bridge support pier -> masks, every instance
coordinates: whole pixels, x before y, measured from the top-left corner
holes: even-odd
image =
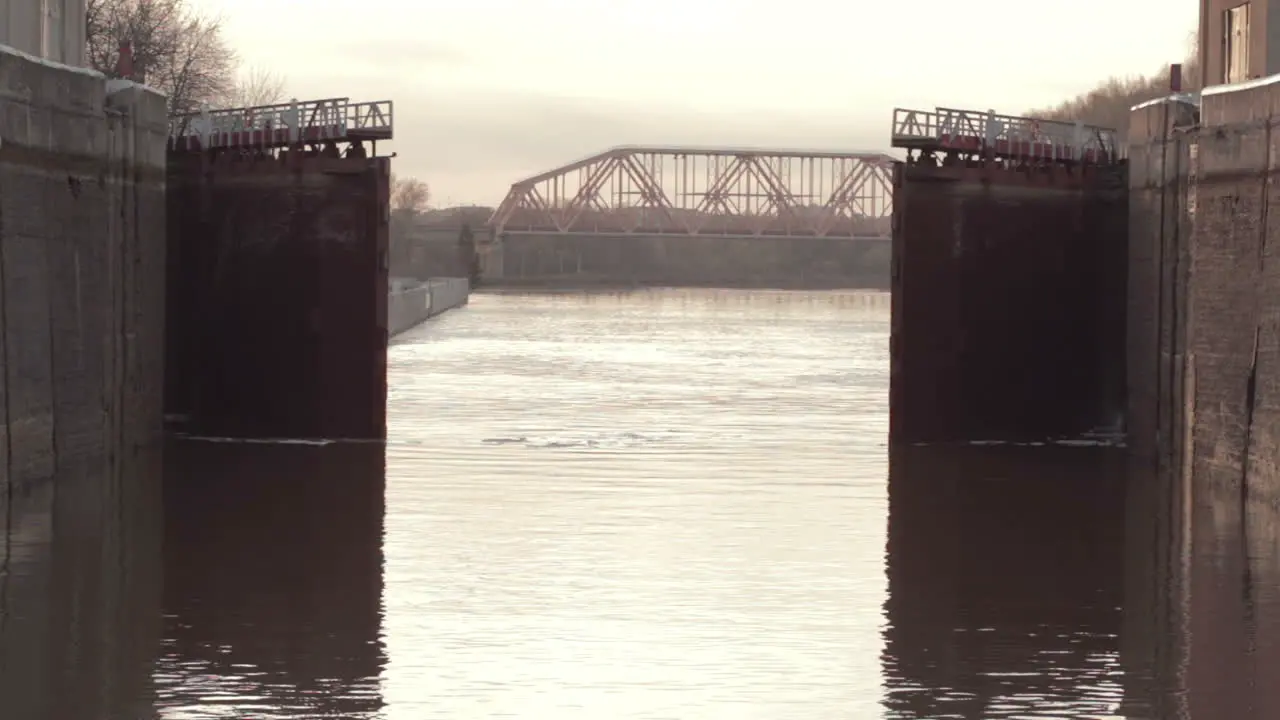
[[[681,287],[733,287],[820,290],[855,288],[886,290],[889,249],[887,238],[848,238],[780,236],[691,236],[636,233],[632,234],[512,233],[498,237],[487,246],[483,270],[486,285],[552,287],[676,286]]]

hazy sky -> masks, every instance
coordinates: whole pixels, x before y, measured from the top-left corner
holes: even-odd
[[[498,203],[512,182],[619,144],[747,145],[837,149],[887,149],[892,108],[948,106],[1016,113],[1084,91],[1108,76],[1147,73],[1184,57],[1198,18],[1198,0],[985,0],[978,2],[923,0],[366,0],[193,0],[225,19],[229,41],[248,63],[274,70],[287,78],[290,95],[303,99],[340,96],[395,101],[396,172],[428,180],[435,204]]]

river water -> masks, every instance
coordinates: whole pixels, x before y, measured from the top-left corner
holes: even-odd
[[[1084,447],[886,449],[889,313],[884,294],[668,290],[618,294],[486,295],[400,337],[391,350],[389,444],[245,444],[187,440],[170,443],[165,455],[163,553],[152,574],[146,537],[123,535],[119,610],[75,635],[75,651],[55,652],[47,673],[0,674],[4,698],[37,698],[20,717],[309,718],[871,719],[876,718],[1272,718],[1280,715],[1274,683],[1280,602],[1275,531],[1245,548],[1221,539],[1187,562],[1198,570],[1206,610],[1190,618],[1167,571],[1173,562],[1148,496],[1165,485],[1141,479],[1117,449]],[[13,667],[40,636],[23,628],[77,621],[72,611],[20,614],[13,598],[40,577],[34,560],[8,571],[9,623],[0,627],[0,670]],[[150,637],[162,641],[158,660],[140,651]],[[93,697],[57,692],[89,683]]]

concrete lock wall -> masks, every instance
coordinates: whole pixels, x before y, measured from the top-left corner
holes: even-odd
[[[385,432],[387,317],[387,218],[389,158],[330,158],[285,152],[280,158],[212,157],[201,154],[171,154],[168,165],[170,337],[166,411],[185,420],[189,431],[205,434],[252,437],[384,438]]]
[[[401,222],[398,228],[394,217],[392,223],[390,268],[393,275],[415,278],[423,282],[431,277],[467,277],[471,274],[475,251],[473,242],[464,242],[464,227],[459,224],[436,225]],[[486,229],[478,225],[470,231],[477,242],[487,233]]]
[[[92,457],[99,461],[116,448],[147,444],[159,433],[163,369],[164,151],[167,130],[164,97],[124,82],[108,83],[94,73],[44,63],[0,51],[0,207],[0,281],[3,285],[3,404],[8,443],[0,443],[0,462],[10,483],[34,482],[54,475],[61,465]]]
[[[1157,454],[1174,465],[1181,459],[1173,450],[1180,446],[1185,427],[1184,401],[1187,306],[1186,286],[1190,271],[1191,205],[1189,194],[1198,106],[1185,98],[1167,98],[1138,107],[1131,116],[1129,144],[1129,176],[1130,198],[1126,360],[1127,364],[1127,428],[1132,452],[1144,458]]]
[[[1280,242],[1280,228],[1269,215],[1269,205],[1280,198],[1272,178],[1280,168],[1275,155],[1280,135],[1272,132],[1280,120],[1280,85],[1270,83],[1245,89],[1203,94],[1196,152],[1193,221],[1190,252],[1191,276],[1187,286],[1189,371],[1191,378],[1191,438],[1195,474],[1217,492],[1248,495],[1250,500],[1280,507],[1280,365],[1280,329],[1273,320],[1280,311],[1280,267],[1272,260]]]
[[[1055,168],[1020,170],[997,167],[935,167],[900,164],[895,169],[892,292],[891,377],[891,441],[910,442],[1037,439],[1075,434],[1115,422],[1122,413],[1124,390],[1123,370],[1126,202],[1123,167],[1077,169]]]
[[[420,324],[430,318],[466,304],[469,300],[470,284],[467,278],[431,278],[421,283],[411,279],[401,279],[393,280],[388,307],[388,333],[393,337]]]
[[[750,287],[787,289],[888,288],[889,243],[883,239],[788,237],[707,237],[632,235],[604,235],[506,234],[484,247],[483,274],[485,284],[516,286],[553,286],[628,285],[718,287]]]
[[[1269,210],[1280,198],[1274,179],[1280,167],[1280,84],[1274,80],[1208,89],[1200,97],[1198,119],[1191,99],[1153,103],[1133,109],[1134,145],[1144,151],[1145,180],[1134,187],[1146,197],[1132,206],[1133,256],[1157,255],[1146,272],[1150,289],[1131,298],[1135,316],[1160,320],[1134,324],[1130,344],[1130,376],[1154,375],[1154,386],[1131,402],[1130,445],[1163,471],[1158,483],[1173,489],[1179,524],[1165,541],[1178,543],[1170,573],[1187,589],[1177,629],[1185,633],[1182,684],[1190,687],[1191,715],[1247,712],[1259,717],[1280,714],[1280,701],[1270,689],[1266,669],[1280,661],[1280,645],[1256,645],[1256,629],[1280,620],[1280,603],[1262,591],[1280,572],[1274,561],[1274,546],[1280,536],[1280,446],[1280,271],[1275,262],[1280,230]],[[1185,565],[1183,557],[1207,558]]]
[[[105,704],[123,708],[140,691],[159,630],[140,618],[158,610],[158,574],[157,513],[144,486],[156,476],[148,470],[162,426],[161,405],[164,316],[164,150],[167,136],[165,98],[150,91],[86,71],[35,60],[0,47],[0,429],[0,563],[10,580],[0,584],[0,690],[8,717],[101,717]],[[112,646],[133,662],[118,663],[100,650]]]

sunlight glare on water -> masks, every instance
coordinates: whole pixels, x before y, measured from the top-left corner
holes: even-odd
[[[267,444],[182,441],[166,452],[165,651],[154,678],[162,718],[360,718],[371,720],[482,718],[894,719],[1110,717],[1127,701],[1129,717],[1165,717],[1147,702],[1169,683],[1162,629],[1148,628],[1152,603],[1136,590],[1163,597],[1140,527],[1128,528],[1123,450],[1085,447],[928,447],[887,450],[889,301],[883,294],[659,290],[608,294],[486,294],[398,338],[390,351],[389,443]],[[1120,652],[1126,627],[1134,638],[1128,662]]]
[[[540,717],[572,718],[745,717],[873,717],[879,714],[880,610],[885,594],[884,574],[887,299],[881,295],[670,291],[629,295],[479,295],[469,307],[411,332],[393,347],[387,471],[385,634],[389,659],[383,690],[391,718]]]

